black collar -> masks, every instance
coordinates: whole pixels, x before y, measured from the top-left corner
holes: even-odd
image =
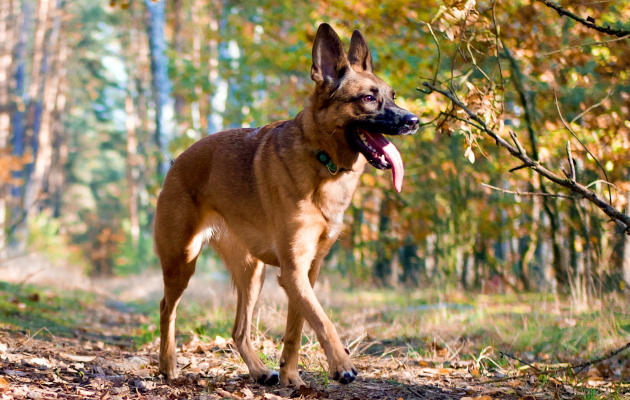
[[[317,159],[321,164],[325,166],[331,175],[336,175],[340,172],[345,172],[350,170],[344,168],[340,168],[334,163],[332,159],[328,153],[322,150],[315,150],[315,155]]]

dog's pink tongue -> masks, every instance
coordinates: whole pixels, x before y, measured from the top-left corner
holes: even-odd
[[[404,168],[401,156],[399,152],[395,146],[391,142],[386,145],[382,149],[388,162],[392,165],[393,182],[397,192],[401,192],[403,179],[404,175]]]

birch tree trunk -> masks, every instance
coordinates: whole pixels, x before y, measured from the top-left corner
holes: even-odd
[[[52,119],[56,101],[59,82],[59,75],[55,72],[60,69],[59,64],[65,62],[66,55],[64,50],[59,44],[59,37],[61,22],[61,16],[66,0],[62,0],[51,8],[50,13],[53,18],[53,24],[48,43],[43,52],[44,58],[42,63],[43,87],[43,98],[39,102],[41,109],[41,118],[39,126],[39,133],[36,129],[33,134],[33,145],[35,156],[34,168],[27,187],[26,202],[28,216],[32,216],[38,213],[40,207],[34,207],[35,203],[39,203],[45,191],[45,187],[52,162],[53,151],[52,146]]]
[[[193,0],[191,8],[191,24],[193,28],[192,42],[193,46],[192,61],[194,67],[197,71],[201,71],[201,41],[203,29],[199,22],[199,15],[204,12],[204,5],[203,0]],[[205,99],[201,86],[198,82],[195,86],[195,92],[196,100],[191,105],[191,113],[192,125],[196,135],[196,139],[201,139],[201,132],[207,132],[207,125]]]
[[[165,0],[159,0],[155,2],[152,0],[146,0],[146,5],[149,12],[148,34],[151,60],[152,82],[152,88],[156,111],[155,116],[155,130],[154,139],[160,153],[157,164],[158,175],[162,180],[169,168],[168,157],[168,146],[173,130],[174,103],[170,97],[171,85],[167,72],[168,64],[168,57],[165,55],[166,45],[164,33],[165,17]]]
[[[11,71],[14,33],[12,20],[15,18],[14,13],[13,6],[10,1],[4,1],[0,2],[0,43],[5,43],[0,48],[0,157],[4,157],[8,152],[8,144],[10,133],[10,114],[11,104],[9,95],[10,71]],[[7,192],[8,182],[4,179],[0,179],[0,262],[5,258],[7,243],[6,237],[7,223],[7,201],[9,193]]]
[[[69,91],[68,85],[66,61],[71,51],[68,47],[66,34],[68,31],[68,22],[62,21],[58,67],[56,73],[57,96],[55,100],[55,110],[53,114],[51,131],[54,138],[52,165],[48,180],[48,187],[51,197],[50,206],[53,211],[53,217],[58,218],[61,214],[63,189],[65,178],[66,165],[68,157],[68,135],[64,127],[63,117],[67,101],[67,95]]]
[[[126,64],[127,74],[127,83],[125,103],[127,141],[126,145],[127,153],[127,160],[126,175],[129,191],[129,205],[130,231],[133,243],[137,244],[139,239],[140,233],[138,210],[138,204],[139,188],[138,181],[139,177],[137,147],[138,143],[136,132],[136,128],[138,121],[134,103],[134,97],[138,92],[138,88],[135,87],[137,72],[133,66],[135,63],[135,57],[139,54],[138,33],[134,22],[132,20],[129,32],[129,53]]]
[[[25,61],[26,47],[31,9],[27,1],[13,0],[13,7],[17,16],[15,30],[17,38],[13,55],[12,77],[13,81],[11,85],[13,93],[10,122],[11,132],[12,155],[22,158],[25,152],[25,127],[24,123],[25,103],[25,86],[26,66]],[[26,172],[26,167],[21,170],[11,172],[15,183],[11,185],[11,195],[12,203],[9,210],[7,221],[10,226],[7,235],[8,240],[12,241],[11,246],[16,252],[20,252],[25,243],[23,221],[25,216],[23,205],[23,196],[25,185],[24,179]]]

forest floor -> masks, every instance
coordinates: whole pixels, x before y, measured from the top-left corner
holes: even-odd
[[[299,398],[362,399],[516,399],[625,398],[630,389],[630,350],[575,371],[566,368],[601,356],[630,342],[630,315],[623,306],[625,299],[613,297],[578,306],[576,302],[539,294],[517,295],[444,294],[433,291],[407,291],[379,290],[319,292],[319,296],[339,330],[360,373],[356,381],[349,385],[341,385],[329,379],[325,357],[309,328],[305,327],[300,360],[303,379],[311,386],[299,388],[264,387],[253,382],[229,338],[235,304],[229,296],[212,304],[191,297],[182,303],[178,317],[179,364],[183,376],[169,383],[159,375],[157,367],[157,300],[120,301],[121,293],[109,295],[82,290],[66,290],[0,281],[0,399],[34,399],[64,398],[81,399],[266,399]],[[286,304],[263,296],[256,314],[253,342],[264,362],[277,369]]]

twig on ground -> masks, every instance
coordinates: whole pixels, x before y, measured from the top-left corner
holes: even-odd
[[[591,29],[593,29],[606,34],[615,36],[619,37],[627,35],[630,35],[630,31],[627,30],[610,28],[609,26],[600,26],[594,23],[594,21],[587,20],[582,18],[570,11],[551,1],[547,0],[536,0],[557,11],[560,16],[566,16],[582,24]]]
[[[500,191],[505,194],[514,194],[520,196],[539,196],[556,197],[566,199],[573,199],[580,198],[575,196],[571,196],[555,193],[530,192],[521,192],[517,190],[515,191],[510,190],[503,188],[501,188],[487,184],[481,183],[482,186],[487,187],[494,190]]]
[[[576,375],[583,371],[587,367],[601,362],[611,358],[630,348],[630,343],[628,343],[620,348],[612,351],[607,355],[597,358],[575,365],[570,365],[566,367],[544,371],[539,370],[530,373],[517,376],[510,376],[486,381],[481,383],[494,383],[514,379],[521,379],[539,375],[553,375],[562,372],[573,370]],[[501,354],[505,354],[502,351]]]
[[[533,365],[514,356],[508,353],[506,353],[502,351],[500,351],[501,356],[504,357],[510,358],[530,367],[537,371],[540,371],[540,369]]]
[[[456,105],[464,110],[469,116],[473,120],[483,128],[482,130],[489,136],[500,146],[505,148],[515,157],[519,159],[530,168],[547,179],[557,184],[570,190],[588,200],[599,208],[615,222],[621,226],[626,234],[630,235],[630,216],[621,212],[600,198],[597,194],[578,182],[573,183],[567,179],[564,179],[544,167],[539,161],[535,161],[525,154],[521,154],[518,148],[509,143],[486,125],[485,121],[452,94],[454,93],[437,88],[428,82],[423,82],[424,86],[447,97]]]

